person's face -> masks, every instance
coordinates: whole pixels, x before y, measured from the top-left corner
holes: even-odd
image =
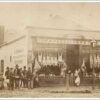
[[[9,69],[10,68],[7,68],[7,72]]]
[[[32,70],[30,68],[27,70]]]
[[[24,70],[26,70],[26,67],[24,67]]]
[[[16,69],[18,69],[18,66],[16,66]]]

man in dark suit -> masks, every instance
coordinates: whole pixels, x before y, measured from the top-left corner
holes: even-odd
[[[19,88],[19,84],[20,76],[20,70],[18,65],[16,65],[15,68],[14,72],[15,84],[15,88]]]
[[[14,72],[13,68],[10,68],[9,76],[10,82],[10,90],[13,90],[14,88]]]
[[[28,85],[27,74],[26,66],[24,66],[24,68],[22,72],[23,76],[23,84],[24,88],[27,88]]]
[[[27,73],[28,86],[28,88],[32,88],[32,80],[33,74],[31,68],[29,66]]]

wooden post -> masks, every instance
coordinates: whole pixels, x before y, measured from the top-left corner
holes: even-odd
[[[94,91],[95,87],[95,76],[94,73],[95,75],[94,63],[95,65],[94,60],[94,54],[96,53],[93,52],[95,47],[96,47],[96,41],[94,40],[91,41],[92,51],[93,63],[93,67],[92,65],[93,69],[92,74],[93,79],[93,83],[92,88]]]
[[[92,90],[96,89],[95,88],[95,78],[94,71],[94,67],[93,69],[93,83]]]
[[[67,72],[66,77],[66,87],[68,91],[69,89],[69,74]]]
[[[93,76],[93,81],[92,90],[96,89],[95,88],[95,71],[94,66],[94,62],[93,60],[93,67],[92,65],[93,69],[92,76],[93,74],[92,78]],[[94,56],[92,53],[93,59],[94,60]]]

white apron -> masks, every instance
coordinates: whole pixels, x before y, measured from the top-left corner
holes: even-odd
[[[75,80],[75,83],[78,87],[80,84],[80,77],[78,75]]]

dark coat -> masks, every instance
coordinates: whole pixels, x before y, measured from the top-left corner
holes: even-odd
[[[20,69],[15,69],[14,72],[15,79],[16,78],[18,77],[19,79],[20,75]]]
[[[6,79],[9,79],[10,78],[10,74],[9,76],[10,72],[8,69],[5,73]]]

